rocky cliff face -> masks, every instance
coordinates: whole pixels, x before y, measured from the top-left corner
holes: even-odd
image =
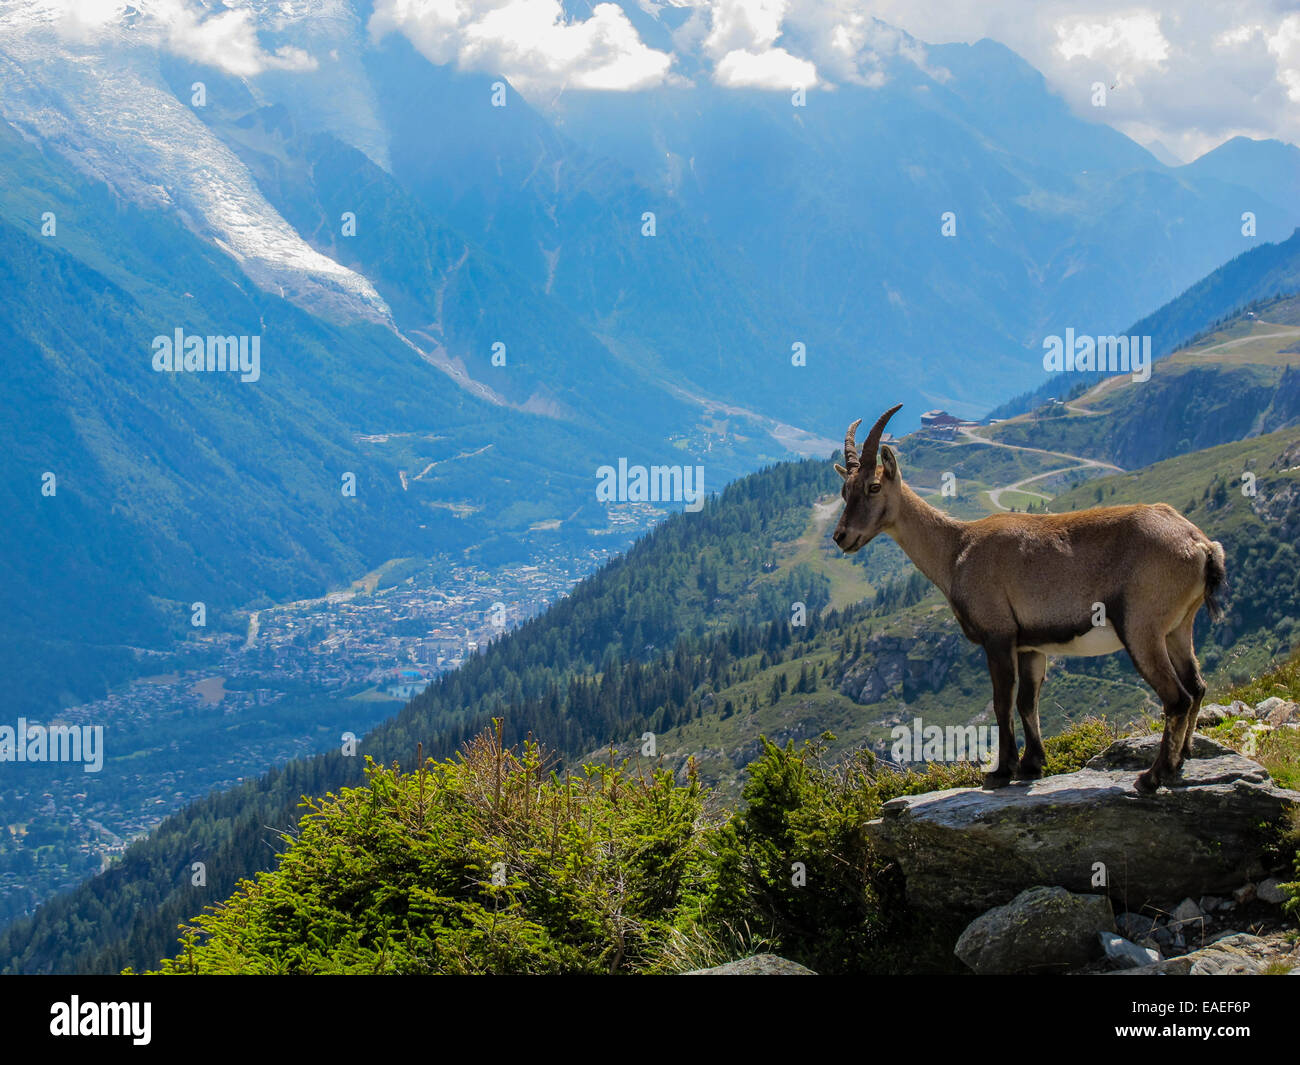
[[[1136,391],[1134,401],[1112,428],[1106,455],[1126,469],[1135,469],[1181,454],[1266,433],[1294,424],[1300,413],[1300,376],[1288,370],[1273,380],[1247,385],[1241,376],[1219,366],[1196,367],[1170,376],[1162,388]]]
[[[869,638],[863,646],[863,652],[847,664],[838,683],[839,691],[861,705],[874,704],[890,696],[908,700],[923,691],[937,691],[942,688],[954,664],[965,656],[982,663],[982,651],[963,637],[949,618],[942,631],[927,633],[925,640],[911,636],[879,635]]]
[[[1257,495],[1250,500],[1251,507],[1261,518],[1275,525],[1278,539],[1295,543],[1300,537],[1300,486],[1295,483],[1286,483],[1269,492]],[[1272,471],[1281,473],[1300,467],[1300,440],[1280,454],[1270,467]],[[1300,383],[1300,371],[1290,376]]]

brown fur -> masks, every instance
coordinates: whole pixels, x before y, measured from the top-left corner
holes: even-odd
[[[999,765],[986,778],[986,787],[1041,776],[1044,758],[1038,719],[1038,697],[1048,654],[1102,654],[1117,640],[1162,701],[1166,725],[1161,747],[1152,767],[1138,778],[1138,790],[1150,792],[1179,771],[1189,752],[1205,687],[1191,643],[1195,616],[1203,601],[1217,615],[1215,593],[1225,578],[1224,549],[1167,504],[1114,506],[1056,515],[999,514],[965,523],[929,505],[903,483],[893,451],[881,447],[881,463],[874,462],[879,436],[896,407],[879,418],[863,448],[865,466],[857,454],[854,423],[846,434],[843,497],[846,503],[832,539],[847,553],[857,552],[881,532],[891,536],[915,564],[943,592],[966,636],[986,649],[1000,736]],[[1014,699],[1027,735],[1023,758],[1017,750],[1011,712]]]

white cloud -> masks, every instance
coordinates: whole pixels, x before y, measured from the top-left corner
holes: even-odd
[[[432,62],[443,64],[454,62],[465,69],[502,74],[520,89],[568,87],[604,90],[629,90],[649,88],[669,80],[673,56],[646,46],[622,9],[613,3],[597,3],[586,20],[567,20],[559,0],[378,0],[368,29],[376,41],[394,31],[402,33]]]
[[[1280,22],[1275,32],[1265,38],[1268,52],[1276,61],[1278,81],[1286,87],[1289,101],[1300,103],[1300,15],[1290,14]]]
[[[737,51],[760,54],[772,48],[781,33],[781,28],[790,0],[715,0],[710,6],[710,31],[704,42],[704,51],[713,58],[720,58]]]
[[[1244,24],[1222,31],[1215,39],[1216,45],[1223,47],[1235,47],[1246,43],[1263,31],[1263,27],[1258,24]]]
[[[737,49],[729,52],[721,58],[715,66],[714,77],[717,83],[726,87],[788,90],[799,87],[811,87],[817,83],[816,66],[809,61],[797,58],[781,48],[772,48],[760,53]]]
[[[911,63],[939,81],[949,77],[947,70],[929,68],[925,46],[908,34],[877,19],[863,9],[862,0],[701,0],[700,11],[706,11],[710,29],[699,49],[715,62],[715,79],[723,84],[736,84],[736,74],[754,72],[755,83],[765,82],[769,87],[789,89],[792,76],[800,79],[800,84],[879,86],[887,80],[886,67],[896,57]]]
[[[1237,134],[1300,142],[1300,18],[1291,2],[1248,0],[1202,4],[1124,0],[1000,0],[995,4],[974,0],[872,0],[872,14],[930,43],[974,42],[986,37],[1007,45],[1042,72],[1048,82],[1081,116],[1107,122],[1148,143],[1158,140],[1181,157],[1189,159]],[[1090,107],[1091,83],[1102,80],[1118,88],[1110,93],[1104,113]],[[823,8],[825,0],[794,0],[786,21],[793,20],[804,7]]]
[[[1133,14],[1114,17],[1104,21],[1071,20],[1058,23],[1056,29],[1058,40],[1057,50],[1066,61],[1081,56],[1088,59],[1103,59],[1114,64],[1158,66],[1168,57],[1170,46],[1161,31],[1159,17],[1149,10]]]

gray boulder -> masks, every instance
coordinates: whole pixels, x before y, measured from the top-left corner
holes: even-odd
[[[1197,734],[1193,753],[1174,786],[1147,797],[1134,789],[1135,774],[1151,765],[1160,739],[1154,735],[1119,740],[1082,770],[995,790],[961,788],[895,798],[884,805],[881,817],[865,827],[877,851],[896,861],[904,876],[906,897],[913,910],[939,918],[978,913],[1005,904],[1027,888],[1049,883],[1076,892],[1092,892],[1103,874],[1107,891],[1136,908],[1149,902],[1167,906],[1172,899],[1231,893],[1245,879],[1267,875],[1258,825],[1279,820],[1290,806],[1300,802],[1300,793],[1276,787],[1263,766]]]
[[[1098,932],[1113,931],[1113,911],[1106,895],[1075,894],[1058,887],[1039,886],[1024,891],[1008,904],[994,908],[971,922],[956,942],[955,954],[978,974],[1004,974],[1066,971],[1086,964],[1098,955]]]
[[[1282,883],[1277,877],[1271,877],[1260,882],[1256,888],[1256,897],[1263,901],[1275,905],[1282,905],[1287,899],[1287,895],[1282,887]]]
[[[814,971],[794,962],[772,954],[759,954],[709,968],[689,971],[681,975],[818,975]]]
[[[1115,924],[1118,932],[1126,938],[1136,943],[1140,943],[1144,939],[1152,935],[1156,928],[1156,922],[1155,918],[1131,912],[1123,912],[1116,917]]]
[[[1260,703],[1256,709],[1258,716],[1274,727],[1300,722],[1300,705],[1293,701],[1285,700],[1279,697],[1272,697]]]
[[[1256,709],[1239,700],[1227,705],[1210,703],[1202,705],[1197,723],[1198,727],[1204,729],[1217,725],[1232,717],[1254,717],[1258,715]]]

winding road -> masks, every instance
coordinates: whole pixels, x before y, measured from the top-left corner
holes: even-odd
[[[1013,491],[1035,496],[1046,500],[1053,497],[1024,488],[1028,484],[1064,473],[1087,468],[1096,468],[1124,473],[1122,467],[1077,455],[1018,445],[1007,444],[978,435],[972,428],[964,428],[960,431],[970,442],[1067,460],[1069,464],[1035,474],[999,488],[989,490],[988,495],[993,505],[1001,511],[1011,511],[1011,507],[1001,504],[1002,493]]]
[[[1091,467],[1100,468],[1115,472],[1124,472],[1121,467],[1080,456],[1003,443],[980,436],[973,429],[965,428],[960,431],[971,441],[1068,460],[1072,464],[1043,472],[988,492],[991,503],[1001,511],[1013,509],[1001,503],[1002,493],[1015,491],[1045,499],[1052,498],[1043,493],[1027,489],[1026,485],[1063,473]],[[1200,356],[1272,338],[1300,337],[1300,329],[1285,326],[1272,333],[1255,333],[1225,341],[1200,349],[1187,349],[1184,354],[1190,356]],[[1098,395],[1124,381],[1124,376],[1118,375],[1102,381],[1086,394],[1095,400]],[[1078,416],[1092,417],[1103,416],[1105,412],[1065,402],[1065,409]],[[1260,322],[1261,326],[1279,324]]]

